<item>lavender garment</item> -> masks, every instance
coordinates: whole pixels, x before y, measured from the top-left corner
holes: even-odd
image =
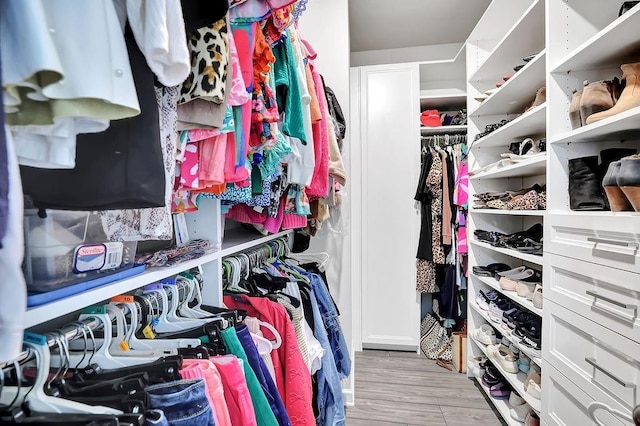
[[[9,184],[9,176],[6,135],[4,120],[4,111],[0,113],[0,248],[2,248],[1,242],[5,235],[7,230],[9,203],[8,204]],[[4,105],[2,94],[0,90],[0,105]],[[0,76],[1,74],[1,63],[0,61]]]

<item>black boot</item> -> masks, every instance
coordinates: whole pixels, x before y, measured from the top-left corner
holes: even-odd
[[[607,171],[610,164],[615,161],[618,161],[623,158],[637,153],[637,149],[625,148],[612,148],[610,149],[606,149],[600,152],[600,158],[601,162],[599,168],[599,175],[602,180]]]
[[[598,156],[591,156],[589,157],[578,158],[569,160],[569,188],[570,206],[571,210],[605,210],[605,204],[601,179],[598,173]]]

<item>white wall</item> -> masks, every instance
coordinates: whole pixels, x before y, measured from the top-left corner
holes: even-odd
[[[327,269],[327,276],[332,294],[341,313],[340,321],[353,358],[352,295],[351,261],[350,210],[349,194],[350,194],[350,145],[349,140],[351,132],[349,128],[349,76],[350,58],[348,0],[310,0],[300,22],[300,28],[303,37],[311,43],[318,55],[315,63],[324,77],[326,84],[334,90],[345,115],[347,126],[347,133],[343,146],[343,157],[347,171],[347,185],[344,191],[345,198],[339,213],[334,215],[330,222],[325,224],[319,235],[313,238],[309,252],[328,252],[331,256],[331,261]],[[346,403],[353,406],[354,398],[354,374],[342,384]]]

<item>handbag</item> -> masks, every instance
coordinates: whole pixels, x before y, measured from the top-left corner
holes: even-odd
[[[454,332],[452,335],[452,359],[454,368],[460,373],[466,373],[467,365],[465,361],[467,358],[467,335],[466,331],[464,332]]]
[[[442,124],[440,116],[438,110],[426,110],[421,113],[420,120],[423,126],[428,127],[440,127]]]
[[[428,358],[434,360],[440,360],[448,362],[452,361],[452,355],[451,340],[447,333],[446,329],[442,326],[437,318],[432,314],[430,313],[426,315],[421,324],[421,334],[420,347],[424,355]]]

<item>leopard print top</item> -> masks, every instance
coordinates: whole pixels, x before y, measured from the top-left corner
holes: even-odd
[[[432,223],[432,246],[433,262],[437,264],[445,264],[445,255],[442,243],[442,210],[443,188],[443,163],[440,155],[437,152],[433,154],[433,160],[432,165],[427,177],[427,185],[432,195],[431,205]]]
[[[210,25],[188,33],[187,39],[190,52],[192,69],[189,75],[182,85],[179,100],[180,104],[188,102],[196,98],[200,98],[220,104],[225,101],[225,87],[229,72],[229,28],[226,17]]]

